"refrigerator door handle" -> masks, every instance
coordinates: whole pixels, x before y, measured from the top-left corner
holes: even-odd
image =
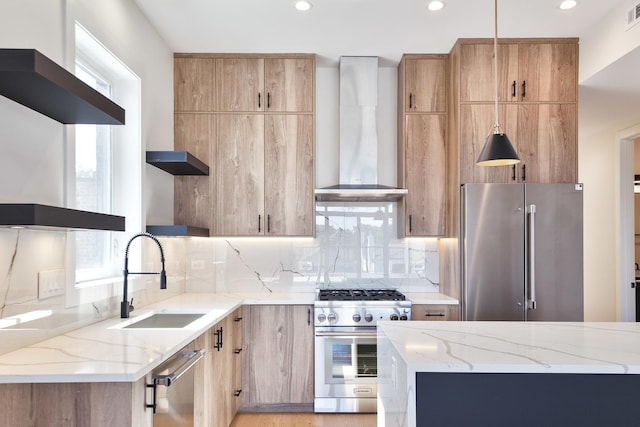
[[[527,269],[529,277],[529,299],[527,303],[527,309],[536,310],[535,281],[535,221],[536,205],[532,203],[529,207],[529,214],[528,218],[529,226],[529,264]]]

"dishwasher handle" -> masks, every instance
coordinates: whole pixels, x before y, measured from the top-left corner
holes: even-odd
[[[172,370],[167,374],[157,375],[153,375],[153,380],[156,385],[170,386],[175,382],[192,367],[204,356],[205,349],[181,353],[179,360],[183,363],[177,364],[176,369]]]
[[[153,384],[147,384],[147,388],[153,388],[153,400],[152,404],[146,404],[146,408],[153,408],[154,413],[156,412],[157,404],[157,386],[161,385],[169,387],[176,382],[199,361],[204,357],[205,351],[204,349],[184,352],[176,358],[178,362],[174,363],[169,366],[169,374],[157,374],[152,376]]]

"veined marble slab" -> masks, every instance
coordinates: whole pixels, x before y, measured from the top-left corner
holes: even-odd
[[[379,336],[383,337],[384,345],[391,345],[412,370],[434,372],[460,372],[577,373],[627,373],[640,374],[640,324],[634,323],[513,322],[403,322],[399,323],[381,322],[378,326]]]
[[[550,378],[557,378],[561,375],[608,374],[616,376],[628,374],[640,374],[640,323],[509,322],[378,322],[378,427],[413,427],[425,421],[416,417],[416,374],[421,372],[430,373],[461,373],[493,375],[508,374],[561,374]],[[605,375],[589,375],[588,378],[601,378]],[[480,400],[486,396],[477,396]]]

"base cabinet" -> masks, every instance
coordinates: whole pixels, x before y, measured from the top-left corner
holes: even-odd
[[[411,311],[411,320],[418,321],[455,321],[460,320],[459,310],[460,311],[459,305],[435,304],[413,304]]]
[[[243,359],[243,391],[244,397],[243,410],[251,411],[278,410],[294,407],[305,407],[311,411],[314,394],[313,355],[314,341],[311,305],[252,305],[244,307],[243,333],[245,338],[246,355]]]
[[[242,308],[239,308],[216,324],[196,341],[197,345],[207,349],[205,361],[196,367],[195,404],[195,426],[219,427],[229,427],[240,405],[242,397],[241,383],[242,377],[242,351],[243,345],[241,324],[242,320]]]
[[[151,425],[151,411],[144,408],[145,378],[133,383],[46,383],[24,384],[0,384],[0,425],[16,427],[68,427],[101,426],[143,427]]]

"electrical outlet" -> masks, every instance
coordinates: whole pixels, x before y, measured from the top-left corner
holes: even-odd
[[[205,261],[203,260],[192,260],[191,263],[191,269],[194,270],[203,270],[205,267]]]
[[[38,272],[38,299],[44,299],[56,296],[64,295],[65,289],[65,272],[62,268],[57,270],[51,270]]]

